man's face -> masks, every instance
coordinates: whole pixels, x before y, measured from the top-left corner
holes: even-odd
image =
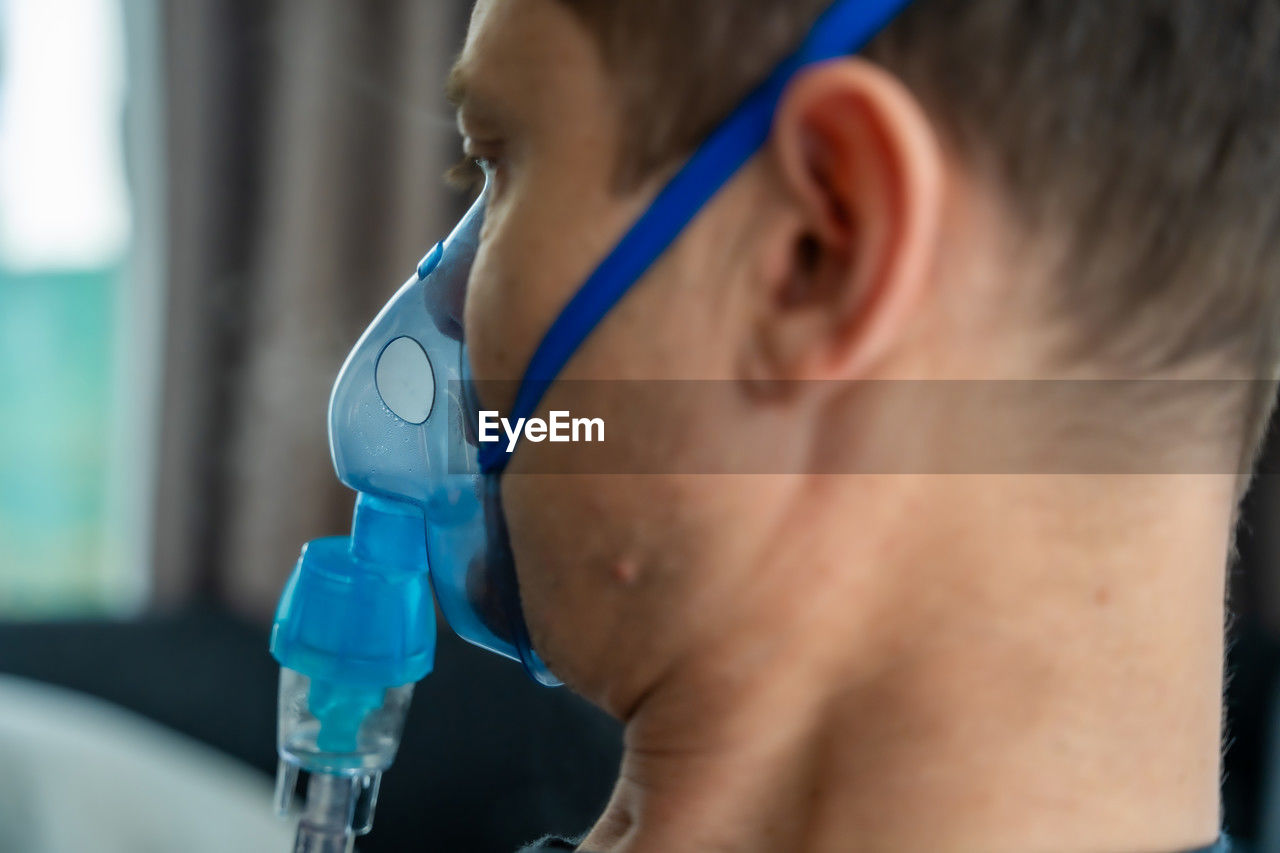
[[[487,163],[489,179],[486,221],[468,292],[464,326],[482,397],[521,378],[536,346],[564,305],[651,200],[660,178],[624,193],[613,180],[620,146],[618,98],[594,43],[567,9],[553,0],[479,0],[455,78],[459,125],[469,155]],[[724,490],[710,478],[601,476],[598,451],[587,475],[531,474],[548,445],[522,442],[502,482],[524,605],[535,644],[557,673],[615,711],[648,675],[627,669],[659,662],[692,641],[692,626],[698,586],[709,596],[719,582],[713,575],[693,580],[669,567],[707,564],[716,545],[708,536],[730,514],[742,519],[741,488]],[[727,187],[592,334],[561,374],[561,380],[654,380],[732,377],[738,324],[747,311],[734,286],[748,266],[739,244],[750,239],[748,183]],[[677,453],[702,422],[730,416],[679,392],[664,406],[652,406],[656,383],[648,382],[646,401],[629,405],[616,394],[598,410],[573,414],[605,418],[612,470],[654,470],[653,453]],[[567,400],[564,381],[551,390],[543,408],[576,410],[589,402],[582,392]],[[510,411],[510,394],[484,401],[487,407]]]

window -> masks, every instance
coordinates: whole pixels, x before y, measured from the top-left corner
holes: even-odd
[[[126,61],[126,20],[122,0],[0,0],[0,617],[118,612],[138,604],[145,594],[147,570],[135,547],[147,494],[136,482],[150,474],[138,436],[147,436],[156,383],[140,383],[137,368],[156,310],[140,297],[135,198],[126,176],[127,144],[140,127],[127,123],[135,107],[126,100],[140,67]],[[140,405],[138,391],[153,397]]]

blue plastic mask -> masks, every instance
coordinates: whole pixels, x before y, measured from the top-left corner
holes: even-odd
[[[483,220],[485,197],[483,193],[447,239],[436,246],[362,336],[340,372],[330,401],[329,422],[331,451],[339,479],[362,495],[352,540],[361,538],[361,515],[390,512],[421,515],[414,542],[405,541],[404,548],[417,554],[425,540],[427,573],[438,604],[451,627],[465,640],[523,663],[528,672],[544,685],[558,683],[534,652],[520,610],[512,558],[498,492],[499,477],[482,475],[474,436],[478,414],[468,375],[468,354],[462,340],[462,309]]]
[[[533,649],[522,612],[500,495],[501,475],[511,452],[504,442],[476,447],[477,412],[469,382],[461,313],[484,214],[483,194],[447,239],[433,249],[361,337],[340,372],[330,401],[329,428],[333,461],[340,480],[358,493],[352,535],[308,543],[281,599],[272,633],[271,650],[283,668],[280,720],[281,790],[291,787],[297,768],[352,777],[355,832],[367,821],[380,773],[393,758],[410,686],[431,671],[436,636],[431,592],[451,627],[465,640],[521,662],[532,677],[547,686],[559,683]],[[545,392],[590,333],[672,243],[709,200],[765,143],[784,88],[801,69],[858,51],[908,5],[909,0],[837,0],[818,21],[807,37],[695,152],[566,305],[533,354],[508,417],[512,422],[535,415]]]

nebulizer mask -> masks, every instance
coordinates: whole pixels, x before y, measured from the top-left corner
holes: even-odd
[[[279,703],[277,806],[286,811],[300,770],[310,771],[307,809],[300,828],[300,849],[327,850],[318,839],[342,839],[338,851],[370,826],[381,775],[394,758],[414,684],[431,671],[435,645],[435,600],[452,628],[467,641],[522,662],[530,675],[547,685],[558,683],[534,652],[520,611],[511,557],[497,491],[498,477],[482,475],[470,425],[476,424],[460,311],[483,220],[483,194],[446,240],[437,245],[361,337],[340,371],[331,396],[329,414],[330,449],[339,479],[358,493],[351,535],[308,542],[281,598],[272,632],[271,650],[282,666]]]
[[[300,770],[311,774],[295,851],[345,851],[371,826],[381,776],[395,756],[414,685],[432,670],[435,646],[435,603],[460,638],[517,661],[537,682],[553,687],[558,681],[533,648],[523,616],[501,500],[501,476],[514,445],[479,442],[478,409],[463,332],[462,313],[470,273],[480,240],[486,201],[483,192],[449,236],[432,250],[359,339],[337,377],[328,408],[330,448],[338,478],[357,493],[351,535],[308,542],[281,597],[272,631],[270,650],[282,667],[279,693],[277,809],[288,811]],[[909,0],[839,0],[820,18],[808,36],[690,157],[561,311],[536,350],[517,391],[509,420],[534,416],[545,393],[583,341],[713,196],[766,141],[781,93],[800,69],[857,51],[906,6]]]

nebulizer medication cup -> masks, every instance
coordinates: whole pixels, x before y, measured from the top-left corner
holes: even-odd
[[[278,706],[278,756],[276,808],[283,815],[289,812],[300,770],[309,773],[306,807],[300,822],[297,851],[348,850],[355,836],[370,830],[381,776],[394,760],[415,683],[431,671],[436,630],[432,600],[425,572],[425,543],[422,514],[414,507],[363,494],[357,500],[352,536],[312,541],[305,547],[282,598],[272,636],[272,652],[282,664]]]
[[[463,338],[462,308],[484,218],[487,188],[447,238],[431,250],[358,341],[338,375],[329,404],[329,447],[338,478],[357,493],[351,536],[316,540],[306,545],[281,598],[272,631],[271,650],[280,665],[277,807],[287,812],[301,771],[310,777],[295,853],[348,852],[356,836],[370,829],[381,776],[395,758],[414,683],[431,672],[436,630],[433,601],[462,639],[522,663],[527,673],[545,686],[559,683],[532,647],[520,602],[501,498],[502,472],[515,446],[478,443],[478,404]],[[789,81],[804,68],[857,51],[907,6],[910,0],[835,0],[807,36],[697,149],[567,303],[531,357],[507,418],[513,423],[536,414],[544,394],[586,338],[727,181],[759,150],[769,136],[776,107]]]

